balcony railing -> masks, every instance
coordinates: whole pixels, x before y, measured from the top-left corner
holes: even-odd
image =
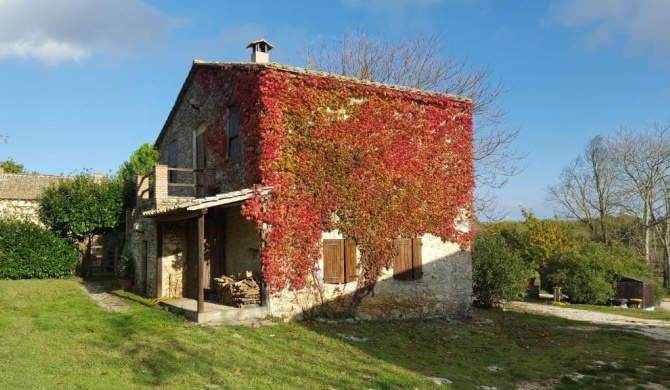
[[[166,200],[170,198],[197,198],[215,195],[216,191],[215,170],[210,169],[176,168],[163,165],[156,165],[153,172],[146,176],[138,177],[138,198],[147,200],[150,199],[155,199],[158,203],[162,200]]]

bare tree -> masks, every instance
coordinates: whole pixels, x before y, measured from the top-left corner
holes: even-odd
[[[670,191],[670,124],[654,123],[646,126],[642,131],[623,128],[614,135],[610,142],[610,148],[614,157],[614,165],[620,174],[620,180],[618,187],[622,198],[627,200],[621,204],[622,209],[638,218],[644,235],[644,250],[647,261],[651,262],[651,256],[654,232],[663,246],[663,268],[666,269],[665,284],[670,283],[670,274],[666,271],[670,269],[670,239],[669,235]]]
[[[564,216],[577,219],[587,224],[595,235],[605,242],[609,242],[610,228],[607,221],[616,213],[617,217],[633,221],[643,238],[641,246],[648,263],[655,265],[663,270],[665,287],[670,288],[670,123],[650,123],[639,129],[622,128],[609,137],[598,136],[591,140],[582,154],[563,170],[558,184],[548,188],[548,200],[559,207]]]
[[[662,257],[661,266],[663,273],[663,285],[666,289],[670,287],[670,220],[668,219],[670,215],[670,178],[666,176],[661,181],[661,187],[662,201],[659,202],[662,209],[662,217],[655,221],[653,225],[656,235],[661,246]]]
[[[329,41],[322,37],[316,44],[309,45],[307,52],[308,68],[355,78],[469,97],[475,102],[474,133],[474,155],[476,182],[479,188],[499,189],[505,186],[509,178],[521,172],[518,162],[527,155],[512,148],[519,135],[519,129],[510,129],[503,126],[506,113],[501,104],[501,97],[505,90],[502,82],[490,82],[492,71],[487,68],[476,69],[471,67],[467,59],[452,59],[444,56],[440,34],[424,34],[391,40],[382,40],[378,34],[371,36],[359,27],[353,32],[345,30],[343,34]],[[489,192],[476,196],[477,212],[490,219],[502,218],[495,197]]]
[[[558,184],[547,188],[547,200],[558,207],[561,216],[581,221],[589,227],[592,235],[602,242],[610,242],[608,220],[616,203],[616,195],[614,190],[615,178],[615,173],[604,136],[596,136],[590,140],[582,153],[567,167],[562,172]]]

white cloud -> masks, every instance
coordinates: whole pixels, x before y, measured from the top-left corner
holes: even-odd
[[[619,44],[626,50],[650,50],[658,52],[670,52],[670,0],[557,0],[550,5],[549,19],[558,24],[569,27],[582,27],[586,29],[586,35],[583,42],[586,47],[591,48],[613,44]]]
[[[84,50],[63,42],[59,42],[51,40],[37,40],[29,41],[21,40],[14,42],[0,42],[0,58],[11,57],[16,57],[26,59],[33,58],[47,63],[53,65],[65,60],[73,60],[78,61],[84,58],[88,57],[88,53]]]
[[[391,13],[398,14],[403,13],[408,8],[426,8],[443,2],[443,0],[339,0],[345,7],[354,8],[364,8],[376,11],[387,11]]]
[[[0,59],[12,57],[41,61],[50,64],[57,64],[64,61],[79,61],[98,53],[113,55],[127,53],[150,44],[160,42],[166,39],[171,28],[182,22],[168,16],[139,0],[0,0]]]

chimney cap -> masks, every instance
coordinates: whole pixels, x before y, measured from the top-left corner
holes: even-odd
[[[267,51],[270,51],[273,47],[273,45],[263,38],[260,39],[255,41],[250,42],[246,48],[254,48],[255,51],[256,45],[262,46],[260,45],[263,44],[267,45]],[[262,47],[260,47],[261,51],[265,51],[266,50],[262,50]]]

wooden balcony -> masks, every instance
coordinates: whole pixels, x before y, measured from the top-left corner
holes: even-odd
[[[150,200],[155,201],[155,207],[159,208],[166,204],[197,198],[201,198],[217,194],[216,191],[215,169],[174,168],[163,165],[156,165],[152,173],[142,177],[138,177],[138,200]]]

